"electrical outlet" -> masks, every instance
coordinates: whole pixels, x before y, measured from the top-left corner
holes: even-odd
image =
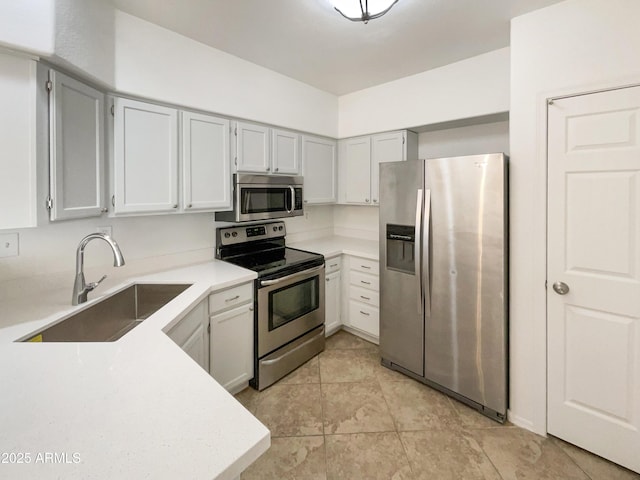
[[[11,257],[19,255],[19,233],[11,233],[9,234],[0,234],[0,257]]]
[[[110,226],[100,226],[102,227],[97,227],[97,232],[100,233],[107,235],[110,237],[112,237],[112,227]]]

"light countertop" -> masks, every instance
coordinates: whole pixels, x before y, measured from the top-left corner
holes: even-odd
[[[234,479],[270,446],[269,431],[163,333],[212,292],[255,279],[255,273],[220,261],[211,262],[136,278],[99,295],[92,291],[94,299],[86,304],[55,312],[45,319],[22,319],[0,330],[0,478],[43,479]],[[124,288],[137,281],[156,283],[188,283],[192,286],[120,339],[109,343],[16,343],[15,340],[71,312],[85,308],[102,296]],[[1,315],[21,315],[9,307]]]
[[[309,240],[293,242],[287,245],[291,247],[321,253],[327,258],[342,254],[352,255],[373,260],[379,260],[379,242],[370,240],[365,240],[351,237],[337,236],[328,236]]]

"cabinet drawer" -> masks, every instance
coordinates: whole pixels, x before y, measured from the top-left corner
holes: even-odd
[[[211,315],[223,310],[245,303],[253,301],[253,283],[247,283],[218,292],[214,293],[209,296],[209,311]]]
[[[369,274],[363,273],[356,271],[350,271],[349,274],[350,280],[350,284],[379,292],[379,277]]]
[[[326,274],[331,273],[335,271],[339,271],[341,269],[341,265],[342,261],[340,256],[336,256],[331,258],[325,259],[325,272]]]
[[[349,305],[349,322],[351,326],[377,337],[379,336],[379,312],[378,308],[358,302],[354,300],[350,300]]]
[[[350,269],[353,270],[367,273],[378,276],[379,274],[379,262],[372,260],[361,258],[356,257],[352,257],[350,261]]]
[[[350,285],[350,298],[359,302],[360,302],[377,307],[379,307],[379,293],[371,290],[365,289],[355,285]]]

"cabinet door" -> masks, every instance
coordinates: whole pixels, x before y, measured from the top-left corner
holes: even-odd
[[[405,136],[403,131],[392,132],[374,135],[372,136],[371,165],[371,191],[372,203],[377,204],[379,200],[379,164],[385,162],[393,162],[406,160],[405,149]]]
[[[50,217],[51,221],[98,216],[103,213],[105,192],[104,191],[104,94],[99,91],[54,70],[49,70],[50,88],[49,99],[50,171],[49,175],[51,204]]]
[[[331,140],[316,137],[306,136],[302,136],[302,160],[304,183],[304,203],[311,204],[335,203],[337,199],[336,182],[337,177],[336,152],[336,142]]]
[[[236,131],[236,163],[238,172],[269,173],[271,169],[270,164],[270,148],[269,128],[258,125],[240,122],[237,122]]]
[[[370,136],[356,138],[345,140],[345,146],[344,171],[345,201],[349,203],[371,204],[370,190],[371,182],[371,147]]]
[[[272,144],[271,159],[273,169],[272,172],[278,174],[282,174],[299,175],[300,169],[300,147],[299,134],[283,130],[272,129],[271,144]]]
[[[253,378],[253,307],[251,303],[211,317],[211,352],[210,371],[212,376],[226,389],[232,392]]]
[[[341,325],[340,304],[341,304],[340,297],[341,288],[340,287],[340,271],[336,271],[326,275],[325,279],[326,283],[325,294],[325,331],[326,335],[329,335],[336,331]]]
[[[229,159],[229,120],[190,112],[182,112],[182,153],[183,181],[183,207],[186,211],[219,210],[231,209],[231,181]]]
[[[177,212],[178,204],[178,167],[177,163],[178,153],[177,110],[127,99],[115,98],[113,186],[114,197],[112,201],[115,213]]]
[[[209,365],[210,345],[208,328],[209,323],[207,300],[199,304],[166,334],[204,369],[209,373]]]

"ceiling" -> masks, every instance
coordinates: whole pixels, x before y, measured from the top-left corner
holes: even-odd
[[[441,66],[504,47],[509,45],[510,18],[556,3],[561,0],[400,0],[386,15],[367,24],[350,22],[333,9],[328,0],[161,0],[113,0],[118,9],[213,47],[334,94],[341,95]]]

